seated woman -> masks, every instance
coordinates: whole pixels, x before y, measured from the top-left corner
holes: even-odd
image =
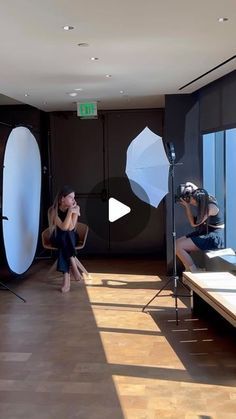
[[[63,284],[61,291],[64,293],[70,291],[70,272],[71,270],[76,281],[81,279],[81,275],[76,264],[75,258],[76,254],[75,249],[76,242],[78,241],[78,236],[75,230],[76,223],[80,214],[80,209],[75,200],[75,191],[69,186],[64,186],[56,196],[53,205],[49,208],[48,213],[49,225],[51,236],[51,241],[54,246],[58,248],[58,257],[57,270],[63,273]]]
[[[188,199],[181,198],[180,202],[185,208],[187,218],[191,226],[196,230],[176,240],[176,253],[187,271],[196,272],[199,270],[194,263],[192,258],[189,253],[200,250],[213,250],[225,247],[224,246],[224,225],[216,199],[212,196],[203,188],[199,188],[195,185],[187,181],[186,187],[191,189],[191,193],[188,195]],[[191,207],[195,207],[197,213],[196,217],[193,213]]]

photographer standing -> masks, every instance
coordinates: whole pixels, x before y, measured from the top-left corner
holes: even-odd
[[[176,253],[187,271],[196,272],[199,271],[189,253],[200,250],[213,250],[223,248],[224,238],[224,226],[223,222],[216,199],[210,195],[208,193],[204,188],[199,188],[195,185],[189,182],[185,183],[185,190],[179,201],[185,208],[187,218],[191,226],[195,228],[195,231],[177,239],[176,244]],[[196,209],[196,215],[192,212],[194,206]]]

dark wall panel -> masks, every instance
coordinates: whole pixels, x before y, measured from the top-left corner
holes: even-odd
[[[219,79],[207,86],[197,92],[199,100],[200,112],[200,132],[212,132],[221,130],[236,126],[236,103],[235,99],[236,95],[236,71],[234,71]]]
[[[126,160],[126,152],[128,147],[131,142],[146,126],[156,134],[163,136],[163,111],[156,109],[154,110],[135,110],[123,112],[115,111],[106,115],[107,121],[107,126],[109,169],[109,178],[119,177],[121,182],[110,182],[110,194],[131,208],[130,216],[123,220],[120,228],[123,228],[125,237],[125,230],[130,229],[138,230],[138,234],[127,240],[116,240],[117,236],[117,224],[110,224],[110,251],[116,253],[127,253],[155,254],[161,258],[165,253],[163,243],[165,243],[165,214],[164,199],[156,209],[138,199],[133,193],[129,183],[125,174]],[[147,216],[146,223],[142,218]],[[145,222],[142,228],[142,221]]]
[[[222,125],[226,127],[227,126],[236,126],[236,73],[234,72],[227,80],[226,78],[223,84],[222,82]]]
[[[87,207],[94,209],[94,216],[96,220],[93,224],[98,223],[100,235],[91,228],[86,246],[85,252],[90,253],[105,253],[108,248],[107,238],[108,232],[107,218],[104,217],[104,206],[101,201],[101,197],[94,194],[101,192],[105,175],[106,165],[106,159],[104,153],[104,118],[89,120],[81,120],[72,112],[61,112],[51,114],[51,154],[52,198],[63,185],[68,184],[74,188],[78,196],[78,200],[81,210],[81,214],[80,221],[90,225],[87,212]]]
[[[216,89],[211,85],[205,88],[201,93],[200,98],[200,131],[207,131],[211,130],[213,126],[218,128],[221,124],[221,89]]]
[[[97,183],[102,180],[103,176],[103,123],[102,119],[86,120],[81,120],[72,112],[51,114],[51,148],[52,176],[53,195],[63,184],[68,184],[73,185],[79,193],[89,193]]]
[[[132,238],[122,239],[122,228],[125,232],[137,224],[141,225],[142,221],[139,217],[140,212],[131,211],[131,215],[123,218],[120,228],[108,222],[108,203],[103,203],[101,193],[103,187],[109,195],[132,207],[134,203],[140,207],[147,205],[134,196],[125,173],[126,151],[129,144],[146,126],[161,136],[163,129],[163,110],[155,110],[113,111],[103,111],[97,120],[81,120],[72,112],[57,113],[51,114],[51,171],[53,196],[64,183],[70,183],[75,187],[81,208],[81,220],[89,224],[90,228],[89,239],[84,252],[94,254],[104,253],[117,254],[154,254],[162,258],[165,252],[165,212],[163,202],[158,209],[149,208],[150,216],[145,226]],[[118,184],[112,179],[119,179]]]

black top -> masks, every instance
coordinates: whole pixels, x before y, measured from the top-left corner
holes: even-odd
[[[224,220],[221,214],[221,213],[220,209],[217,214],[213,216],[209,216],[207,222],[209,226],[217,227],[218,226],[224,224]],[[209,204],[214,204],[219,209],[218,204],[215,198],[211,196],[209,196]]]
[[[68,209],[65,211],[63,211],[58,208],[58,217],[61,219],[62,223],[65,219],[67,215],[68,211]]]

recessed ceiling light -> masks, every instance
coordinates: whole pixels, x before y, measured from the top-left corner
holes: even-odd
[[[67,93],[69,94],[69,96],[73,97],[77,96],[77,93],[76,92]]]
[[[80,88],[76,88],[73,90],[78,91],[82,91],[84,89]]]
[[[227,17],[219,17],[218,20],[219,23],[221,23],[225,22],[229,20]]]
[[[110,74],[106,74],[106,78],[111,78],[112,76]]]
[[[120,90],[120,94],[124,94],[124,91],[122,90]]]
[[[88,43],[82,42],[83,43],[78,43],[78,46],[81,47],[87,47],[90,45]]]
[[[27,97],[30,95],[27,93],[25,93],[24,96]]]
[[[93,61],[99,60],[99,58],[97,57],[91,57],[90,59]]]
[[[62,28],[66,31],[73,30],[74,28],[75,27],[68,25],[66,25]]]

